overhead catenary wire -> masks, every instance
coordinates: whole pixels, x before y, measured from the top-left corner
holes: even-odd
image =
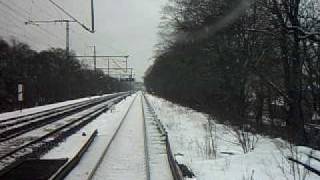
[[[28,36],[34,36],[33,41],[37,40],[37,39],[34,35],[34,33],[30,33],[29,29],[25,29],[25,27],[23,23],[24,19],[21,20],[20,17],[18,18],[12,14],[8,11],[7,10],[3,10],[1,11],[6,13],[6,19],[3,20],[2,23],[7,25],[7,28],[11,28],[9,27],[14,26],[23,32],[19,32],[23,35],[21,36],[26,36],[25,32],[29,32]],[[37,28],[36,30],[43,34],[43,35],[48,36],[48,33],[50,32],[44,32],[40,30]],[[10,32],[16,31],[18,29],[10,29]],[[48,42],[47,39],[46,42]],[[18,35],[17,37],[19,37]]]
[[[63,1],[58,1],[60,8],[54,5],[50,1],[36,0],[27,0],[23,1],[19,0],[0,0],[0,22],[3,22],[4,27],[0,28],[0,37],[7,40],[14,39],[20,42],[28,44],[32,47],[36,47],[36,50],[42,50],[50,48],[65,48],[65,25],[61,23],[54,24],[55,28],[51,25],[37,26],[25,26],[24,22],[32,21],[68,19],[72,20],[76,17],[81,26],[71,26],[70,28],[72,32],[71,34],[72,43],[71,47],[76,47],[72,50],[84,50],[88,44],[93,44],[93,39],[87,34],[88,29],[82,27],[87,25],[82,22],[83,12],[77,14],[77,12],[67,13],[61,10],[62,9],[70,7]],[[77,3],[75,0],[73,4]]]
[[[23,19],[22,22],[29,20],[25,17],[29,14],[22,14],[22,12],[16,10],[8,5],[5,7],[7,7],[11,10],[13,11],[11,12],[18,12],[18,16],[22,19]],[[43,31],[45,31],[45,32],[50,34],[56,37],[56,38],[60,38],[62,37],[58,36],[55,34],[51,32],[50,32],[47,30],[39,26],[37,27]],[[0,2],[1,4],[1,0]]]
[[[84,49],[88,48],[85,46],[89,46],[87,45],[92,43],[88,42],[90,41],[88,37],[81,32],[74,30],[73,27],[70,27],[70,31],[72,32],[71,35],[71,39],[73,39],[73,41],[77,41],[75,42],[79,41],[80,38],[80,43],[78,44],[84,44],[83,47]]]
[[[47,46],[52,46],[53,48],[53,45],[48,43],[40,42],[35,38],[30,37],[30,35],[27,35],[22,32],[17,31],[17,29],[12,29],[6,33],[8,34],[6,35],[11,35],[7,38],[11,38],[9,37],[13,36],[17,38],[21,38],[25,40],[27,41],[25,42],[32,42],[36,41],[36,44],[39,44]],[[6,25],[9,26],[10,24],[6,22],[1,22],[1,23]],[[0,28],[4,30],[9,30],[1,26]],[[16,24],[14,24],[12,25],[19,28],[20,27]]]
[[[50,11],[49,11],[47,7],[45,9],[40,6],[39,3],[40,2],[44,3],[43,2],[45,1],[42,0],[38,1],[40,0],[35,0],[39,2],[37,3],[34,3],[34,6],[38,9],[43,13],[47,15],[47,17],[55,17],[55,14]],[[44,7],[44,4],[43,5]]]
[[[29,14],[30,16],[30,12],[29,12],[17,4],[13,1],[7,1],[7,3],[8,3],[18,8],[20,8],[18,9],[26,14]]]
[[[0,2],[0,6],[3,13],[5,10],[5,14],[1,17],[5,17],[6,18],[5,21],[7,21],[9,17],[10,18],[10,22],[14,21],[16,22],[15,25],[21,27],[18,29],[24,29],[23,25],[24,21],[28,20],[27,17],[31,15],[29,14],[27,14],[26,10],[22,9],[18,7],[13,7],[12,4],[2,2],[1,0]],[[47,37],[48,37],[48,34],[51,40],[51,37],[53,41],[57,41],[55,40],[60,39],[62,38],[50,31],[41,27],[37,27],[32,30],[35,30]],[[47,38],[43,38],[47,43],[48,39]],[[36,33],[30,33],[29,36]],[[54,38],[52,37],[50,36],[54,36]],[[18,24],[20,25],[17,25]]]
[[[24,25],[20,25],[20,23],[14,23],[14,19],[13,21],[9,21],[11,22],[7,24],[11,24],[11,25],[16,27],[21,31],[19,32],[23,33],[23,36],[31,36],[33,37],[32,41],[29,42],[37,41],[39,42],[39,40],[41,40],[34,35],[36,34],[31,32],[33,31],[28,28],[24,28],[26,27]],[[55,38],[51,36],[49,36],[49,37],[51,40],[52,41],[48,41],[48,39],[41,39],[42,42],[47,43],[52,43],[59,44],[60,42]],[[47,30],[43,29],[45,31],[39,31],[39,29],[35,27],[32,29],[36,30],[44,36],[47,36],[48,37],[48,34],[49,32],[46,33],[46,31]],[[10,31],[14,31],[14,29],[10,29]],[[16,31],[18,30],[16,29],[15,29]]]
[[[49,2],[50,2],[64,13],[70,18],[80,25],[81,26],[86,30],[89,32],[93,33],[95,32],[94,30],[94,26],[92,26],[92,29],[88,28],[86,25],[81,22],[76,18],[68,12],[61,6],[52,0],[49,0]],[[92,24],[94,22],[93,20]],[[93,17],[93,14],[92,15]]]

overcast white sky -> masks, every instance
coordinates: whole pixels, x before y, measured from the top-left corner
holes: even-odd
[[[168,0],[95,0],[96,22],[96,34],[91,34],[86,32],[79,26],[75,24],[71,24],[71,49],[75,51],[78,55],[92,55],[92,48],[88,47],[94,44],[97,46],[97,55],[130,55],[129,61],[129,65],[134,68],[137,79],[141,81],[145,71],[151,63],[150,59],[153,55],[154,46],[157,42],[158,36],[158,27],[161,15],[160,11],[162,7]],[[24,22],[30,20],[46,20],[65,19],[67,18],[50,3],[49,0],[14,0],[6,1],[0,0],[4,3],[0,3],[0,21],[3,25],[0,28],[0,37],[7,39],[13,38],[26,43],[30,44],[32,48],[39,50],[46,49],[50,47],[65,47],[65,28],[64,24],[42,24],[39,26],[25,25]],[[61,5],[75,16],[90,26],[90,0],[53,0]]]
[[[160,20],[160,11],[165,0],[96,0],[96,27],[97,31],[94,38],[98,48],[98,53],[106,53],[110,52],[119,53],[128,53],[130,56],[130,64],[132,65],[136,72],[137,77],[141,80],[145,70],[150,64],[150,59],[153,55],[154,46],[157,42],[157,37],[158,27]],[[109,45],[110,45],[120,52],[111,51]]]

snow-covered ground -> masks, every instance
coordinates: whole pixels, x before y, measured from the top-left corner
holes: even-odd
[[[308,159],[305,154],[312,152],[315,157],[320,157],[320,152],[306,147],[298,147],[292,146],[280,139],[273,139],[261,136],[255,136],[258,140],[253,151],[249,152],[245,154],[237,140],[235,133],[228,127],[224,125],[213,123],[211,135],[208,130],[208,115],[197,112],[188,108],[183,107],[153,96],[147,95],[158,116],[168,131],[169,137],[173,151],[178,162],[187,165],[196,175],[195,179],[200,180],[285,180],[303,180],[306,173],[305,179],[313,180],[320,179],[320,177],[310,172],[305,171],[305,169],[288,161],[286,157],[293,156],[302,161],[307,163]],[[320,169],[320,162],[309,160],[313,167]],[[210,147],[215,147],[215,154]]]
[[[106,95],[98,96],[94,96],[83,98],[72,100],[51,104],[46,105],[42,106],[38,106],[36,107],[23,109],[22,111],[18,110],[16,111],[8,112],[0,114],[0,121],[5,119],[12,118],[20,116],[22,116],[39,112],[51,109],[56,108],[63,106],[74,104],[80,102],[86,101],[86,100],[98,98],[100,97],[112,95],[113,94],[104,94]]]
[[[78,164],[65,179],[70,180],[90,179],[93,174],[93,179],[127,179],[138,180],[147,179],[147,169],[145,152],[144,117],[149,118],[146,123],[149,151],[149,169],[152,180],[168,180],[172,179],[171,172],[167,159],[164,144],[160,134],[153,123],[152,116],[149,112],[145,103],[142,109],[143,98],[140,91],[117,104],[110,110],[100,116],[75,134],[71,136],[58,146],[50,151],[42,157],[42,159],[71,158],[75,155],[93,132],[97,128],[98,134]],[[120,126],[120,129],[112,142],[111,141],[113,135]],[[103,158],[100,165],[98,163],[101,157]],[[88,136],[81,136],[84,132]],[[124,119],[122,125],[120,125],[122,119]],[[106,152],[105,156],[102,155]]]
[[[132,107],[125,118],[123,124],[120,128],[118,133],[115,138],[111,143],[110,147],[108,150],[93,179],[97,180],[101,180],[105,179],[110,180],[142,180],[147,179],[147,175],[145,154],[144,139],[143,118],[141,100],[141,93],[137,93],[137,97],[134,102]]]
[[[111,109],[101,115],[96,119],[80,130],[80,131],[66,139],[65,141],[55,148],[50,151],[41,158],[45,159],[64,158],[73,157],[79,150],[82,146],[82,144],[86,141],[88,137],[94,130],[98,129],[98,134],[80,162],[76,167],[65,179],[70,180],[75,180],[88,179],[88,177],[92,172],[103,153],[104,150],[109,143],[113,134],[116,130],[120,123],[126,111],[132,102],[136,95],[131,95],[117,104]],[[82,136],[82,133],[86,133],[88,135],[86,137]]]

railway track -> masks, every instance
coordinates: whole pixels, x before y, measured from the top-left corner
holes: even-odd
[[[144,109],[145,122],[149,124],[145,130],[153,132],[158,132],[156,136],[152,135],[151,137],[149,133],[149,138],[151,142],[149,142],[150,146],[158,144],[155,148],[155,150],[150,148],[150,154],[151,154],[149,158],[150,174],[151,179],[156,179],[161,180],[161,178],[166,179],[180,180],[184,180],[183,174],[176,160],[172,151],[167,131],[158,117],[153,107],[146,96],[143,94],[144,105],[143,109]],[[171,174],[164,178],[164,177],[158,178],[159,174],[161,174],[161,170],[159,173],[159,169],[163,169],[166,167],[169,169],[170,173]],[[163,144],[161,143],[166,144],[160,148],[160,153],[159,152],[159,144]],[[160,154],[164,154],[164,158],[158,155]],[[152,158],[152,154],[154,157],[156,155],[160,157]],[[152,153],[152,150],[158,152]],[[168,163],[170,167],[167,167]],[[151,167],[154,166],[154,168]]]
[[[49,110],[20,117],[8,119],[0,121],[1,126],[0,131],[1,142],[0,143],[0,169],[7,167],[20,160],[32,157],[36,157],[47,151],[60,141],[90,122],[102,113],[128,95],[128,93],[120,93],[109,96],[107,96],[79,103],[69,105]]]
[[[84,165],[83,167],[81,176],[73,177],[68,176],[65,180],[70,180],[79,179],[83,180],[104,179],[114,180],[119,179],[164,180],[162,179],[173,180],[175,176],[172,173],[167,152],[172,152],[167,150],[164,131],[160,130],[151,110],[150,105],[146,103],[145,98],[142,93],[137,93],[136,97],[132,101],[115,130],[100,154],[93,167],[89,168],[86,162],[86,157],[82,160]],[[90,153],[86,155],[90,160],[92,156]],[[79,175],[79,170],[75,174]],[[88,169],[92,169],[89,172]]]
[[[29,131],[45,125],[78,112],[98,104],[102,102],[113,98],[117,96],[117,93],[112,95],[106,96],[104,97],[77,103],[60,107],[40,112],[19,117],[12,118],[3,120],[0,121],[0,142],[2,142],[13,138],[19,135]]]
[[[91,128],[97,128],[94,133],[95,138],[90,138],[85,148],[81,148],[80,152],[69,157],[57,172],[53,173],[50,179],[82,180],[101,179],[107,179],[111,180],[115,179],[176,180],[181,180],[182,176],[174,159],[170,147],[167,134],[159,119],[157,119],[154,111],[147,99],[142,93],[137,93],[132,99],[121,106],[127,108],[118,111],[123,113],[116,120],[107,122],[113,124],[111,128],[104,129],[90,124]],[[59,140],[74,131],[81,128],[104,111],[113,101],[117,101],[117,97],[113,99],[102,103],[58,121],[51,123],[22,135],[15,137],[13,142],[17,142],[19,138],[29,137],[31,139],[26,139],[14,149],[4,152],[0,152],[0,162],[5,162],[10,161],[10,158],[19,156],[44,147],[50,142]],[[5,178],[15,173],[9,169],[3,172]],[[42,134],[33,139],[33,134]],[[67,157],[62,157],[57,161],[63,161]],[[46,132],[51,127],[56,127],[50,131]],[[39,163],[46,160],[40,158]],[[86,131],[87,126],[81,130]],[[111,132],[105,134],[106,130]],[[103,117],[99,119],[103,122]],[[74,143],[70,142],[69,146]],[[95,121],[97,125],[100,123]],[[9,146],[14,146],[14,143]],[[75,167],[75,172],[72,171]]]
[[[81,160],[81,162],[75,169],[75,171],[70,173],[66,178],[66,180],[80,180],[103,179],[113,180],[114,179],[134,179],[149,180],[148,175],[148,161],[145,143],[145,130],[141,97],[141,93],[137,93],[124,104],[122,104],[122,108],[115,121],[109,121],[113,128],[108,127],[104,129],[98,129],[98,134],[88,151]],[[109,133],[105,133],[105,131],[110,131]]]
[[[115,146],[114,143],[118,138],[120,135],[121,134],[126,133],[124,132],[123,131],[123,125],[127,122],[130,115],[129,113],[131,112],[133,107],[137,104],[134,103],[138,103],[135,101],[139,100],[136,95],[134,99],[132,101],[125,113],[120,123],[116,129],[107,145],[104,149],[96,164],[94,165],[93,169],[87,178],[87,180],[89,180],[96,179],[98,175],[99,171],[105,163],[107,156],[111,157],[116,155],[117,153],[118,155],[122,152],[110,152],[113,147]],[[122,163],[130,163],[129,161],[125,161]],[[131,149],[127,148],[126,149],[127,151],[131,151]],[[118,173],[113,171],[114,172],[108,172],[108,174],[111,173]],[[113,159],[112,162],[115,162]],[[122,145],[126,145],[128,144],[124,144]]]

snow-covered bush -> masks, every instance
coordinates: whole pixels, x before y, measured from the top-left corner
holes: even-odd
[[[277,146],[281,156],[277,158],[275,156],[275,158],[278,163],[278,167],[285,178],[285,179],[290,180],[307,180],[310,174],[310,172],[302,166],[290,160],[289,158],[292,158],[298,161],[303,162],[308,165],[310,165],[310,157],[307,156],[307,154],[311,155],[313,154],[313,150],[308,150],[308,152],[304,151],[304,148],[299,147],[287,142],[285,142],[280,145]]]

